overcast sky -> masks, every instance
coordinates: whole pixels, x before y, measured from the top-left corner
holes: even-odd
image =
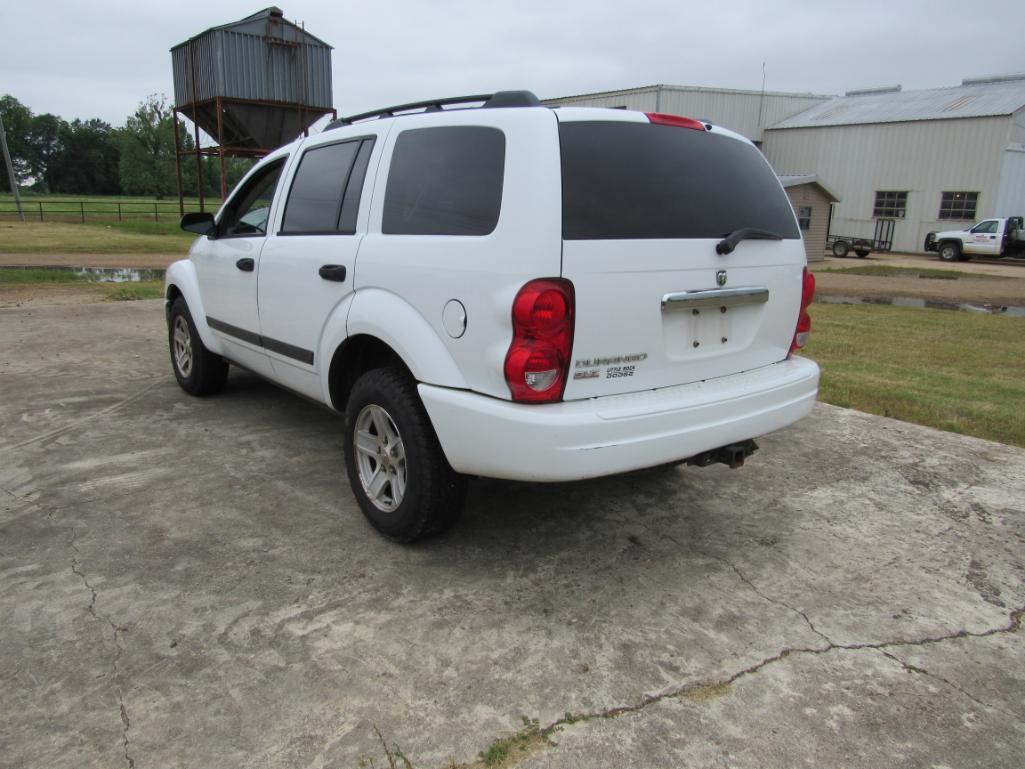
[[[1025,70],[1025,18],[1021,1],[791,0],[636,0],[602,1],[521,0],[513,3],[411,0],[279,0],[286,16],[333,46],[333,91],[339,115],[430,97],[526,88],[542,98],[660,83],[748,89],[761,88],[762,62],[766,63],[766,89],[835,94],[848,89],[901,83],[905,89],[959,84],[963,77]],[[37,113],[52,112],[67,119],[99,117],[117,126],[150,93],[172,94],[170,47],[211,26],[232,21],[264,8],[268,0],[173,0],[93,0],[89,2],[7,0],[1,13],[4,31],[0,44],[0,94],[9,92]]]

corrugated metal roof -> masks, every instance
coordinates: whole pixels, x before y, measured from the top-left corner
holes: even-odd
[[[815,184],[829,197],[835,202],[839,202],[840,198],[828,188],[818,179],[817,175],[811,174],[807,175],[777,175],[784,189],[805,184]]]
[[[831,98],[831,95],[823,95],[806,92],[791,92],[733,89],[699,86],[663,84],[650,85],[616,90],[587,93],[542,99],[543,104],[554,104],[562,101],[624,95],[654,91],[660,89],[667,91],[691,92],[721,94],[734,94],[797,97],[807,97],[823,99]]]
[[[279,7],[271,6],[239,20],[211,27],[187,40],[172,47],[171,51],[205,35],[214,32],[227,30],[245,34],[265,35],[271,33],[271,28],[276,27],[280,30],[287,27],[291,29],[293,33],[304,37],[306,42],[333,48],[330,44],[313,35],[302,27],[284,18],[283,12]]]
[[[876,93],[839,97],[812,107],[771,126],[768,130],[795,128],[881,123],[1008,115],[1025,107],[1025,78],[1001,82],[972,83],[960,86],[912,91]]]

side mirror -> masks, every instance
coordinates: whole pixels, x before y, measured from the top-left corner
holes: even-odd
[[[203,236],[212,234],[215,229],[215,223],[213,214],[206,212],[190,212],[183,215],[180,221],[180,226],[182,230]]]

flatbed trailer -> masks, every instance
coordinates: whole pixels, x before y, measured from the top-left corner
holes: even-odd
[[[834,256],[841,258],[847,257],[850,251],[854,251],[858,258],[865,258],[871,251],[886,252],[891,251],[893,232],[895,223],[893,219],[881,218],[875,221],[875,234],[872,238],[849,235],[837,235],[827,234],[826,241]]]

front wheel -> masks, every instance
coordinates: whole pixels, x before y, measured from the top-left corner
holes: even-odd
[[[843,240],[837,240],[832,245],[832,252],[835,257],[844,258],[848,255],[849,249],[849,244]]]
[[[406,372],[393,368],[371,370],[360,377],[354,385],[346,406],[344,443],[346,466],[352,490],[364,515],[381,534],[397,542],[408,543],[446,530],[458,520],[465,500],[466,480],[449,466],[411,378]]]
[[[953,242],[946,242],[940,245],[938,253],[941,260],[949,262],[958,261],[961,253],[961,250],[958,244]]]
[[[223,387],[228,373],[228,363],[221,357],[209,351],[202,342],[184,298],[179,296],[172,304],[168,319],[169,344],[171,360],[176,379],[183,390],[194,396],[201,396],[218,393]]]

